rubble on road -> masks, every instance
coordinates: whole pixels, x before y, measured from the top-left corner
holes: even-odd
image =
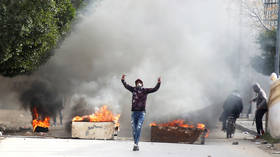
[[[238,141],[234,141],[233,143],[232,141],[232,145],[238,145],[240,143]]]

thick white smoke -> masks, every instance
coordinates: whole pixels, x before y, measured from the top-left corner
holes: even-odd
[[[237,88],[235,72],[237,67],[238,55],[238,18],[231,15],[238,14],[237,10],[232,10],[230,15],[227,11],[228,3],[222,0],[208,1],[172,1],[168,0],[154,1],[147,0],[137,1],[124,0],[120,1],[106,0],[101,2],[98,6],[92,5],[87,13],[83,16],[81,21],[71,35],[56,52],[57,55],[51,61],[62,66],[64,70],[71,72],[71,76],[65,79],[73,79],[78,85],[76,94],[85,94],[90,97],[90,101],[94,104],[107,103],[115,106],[130,105],[130,97],[128,93],[122,86],[120,82],[120,77],[122,73],[127,74],[127,81],[133,85],[135,79],[139,78],[143,79],[145,87],[153,87],[156,83],[157,77],[161,76],[163,81],[161,89],[148,99],[148,108],[152,111],[158,108],[162,109],[155,115],[163,115],[173,113],[184,113],[202,108],[212,103],[208,94],[222,94]]]
[[[157,77],[162,76],[162,85],[159,91],[148,98],[147,107],[147,116],[148,122],[154,120],[166,120],[175,117],[184,117],[193,112],[211,105],[221,104],[229,92],[237,88],[243,90],[243,83],[250,87],[251,80],[247,78],[250,71],[249,65],[250,55],[256,53],[253,34],[247,26],[242,25],[242,35],[240,31],[239,3],[222,0],[207,1],[203,0],[192,1],[168,0],[144,0],[138,1],[124,0],[120,1],[112,0],[104,0],[97,4],[92,4],[81,18],[80,22],[70,36],[57,51],[52,61],[54,65],[59,65],[63,71],[68,71],[66,79],[70,79],[75,85],[75,98],[86,97],[89,104],[94,105],[108,104],[116,111],[122,113],[122,124],[129,124],[128,119],[130,113],[131,95],[124,88],[120,82],[120,75],[126,74],[128,83],[134,86],[134,80],[138,78],[143,79],[145,87],[154,87]],[[207,114],[207,118],[217,119],[218,115],[210,113],[199,113],[202,117]],[[247,82],[241,81],[244,77]],[[238,73],[240,67],[240,76]],[[242,41],[243,45],[239,46]]]
[[[239,4],[228,0],[150,0],[104,0],[90,5],[85,13],[81,15],[80,20],[71,34],[56,52],[54,57],[34,75],[47,78],[61,91],[71,93],[73,101],[69,101],[69,105],[81,97],[85,98],[88,104],[93,106],[107,104],[116,112],[122,113],[121,123],[129,124],[131,94],[121,85],[120,78],[122,74],[126,74],[128,83],[134,86],[134,80],[141,78],[144,82],[145,87],[154,87],[158,77],[162,77],[162,85],[158,92],[150,95],[147,102],[147,121],[172,119],[174,117],[182,117],[211,105],[219,105],[231,91],[237,88],[242,90],[244,82],[242,78],[251,83],[247,76],[251,72],[249,62],[251,55],[256,53],[253,34],[248,27],[243,25],[241,37],[239,31],[240,27]],[[219,116],[206,113],[216,120]],[[205,113],[197,113],[204,117]],[[239,45],[241,39],[243,46]]]

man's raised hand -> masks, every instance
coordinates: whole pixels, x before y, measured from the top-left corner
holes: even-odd
[[[123,74],[121,80],[125,80],[126,75]]]
[[[161,83],[161,77],[158,78],[158,83]]]

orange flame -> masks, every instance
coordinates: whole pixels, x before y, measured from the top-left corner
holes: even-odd
[[[198,123],[197,126],[198,129],[205,129],[205,125],[201,123]]]
[[[39,119],[39,115],[37,111],[37,109],[35,106],[32,110],[33,122],[32,120],[33,131],[35,131],[35,130],[39,125],[39,127],[48,128],[50,126],[50,122],[48,121],[50,121],[50,117],[46,117],[42,120]]]
[[[179,119],[175,120],[174,120],[170,122],[158,124],[155,122],[150,123],[150,126],[154,126],[169,127],[171,126],[176,127],[191,128],[195,128],[205,131],[207,131],[206,135],[204,136],[207,137],[208,137],[209,133],[209,131],[210,130],[206,129],[205,124],[199,123],[196,124],[196,127],[194,125],[190,124],[185,124],[184,121],[185,120]]]
[[[119,126],[119,122],[120,114],[115,115],[111,112],[113,111],[108,110],[108,107],[105,105],[103,106],[93,114],[92,115],[76,116],[72,119],[72,122],[114,122],[116,126]]]
[[[206,137],[206,139],[209,135],[209,129],[206,129],[205,124],[199,123],[197,124],[197,128],[202,130],[207,131],[204,137]]]

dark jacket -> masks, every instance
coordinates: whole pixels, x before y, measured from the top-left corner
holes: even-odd
[[[131,110],[134,111],[145,111],[147,95],[150,93],[156,92],[159,88],[160,87],[160,83],[156,83],[158,84],[153,88],[145,88],[133,87],[129,85],[123,80],[122,81],[122,82],[125,88],[129,90],[132,94],[132,106]]]
[[[232,93],[232,94],[228,96],[223,106],[225,117],[223,118],[227,118],[227,116],[232,115],[236,118],[238,118],[243,109],[243,104],[241,96],[237,93]]]

